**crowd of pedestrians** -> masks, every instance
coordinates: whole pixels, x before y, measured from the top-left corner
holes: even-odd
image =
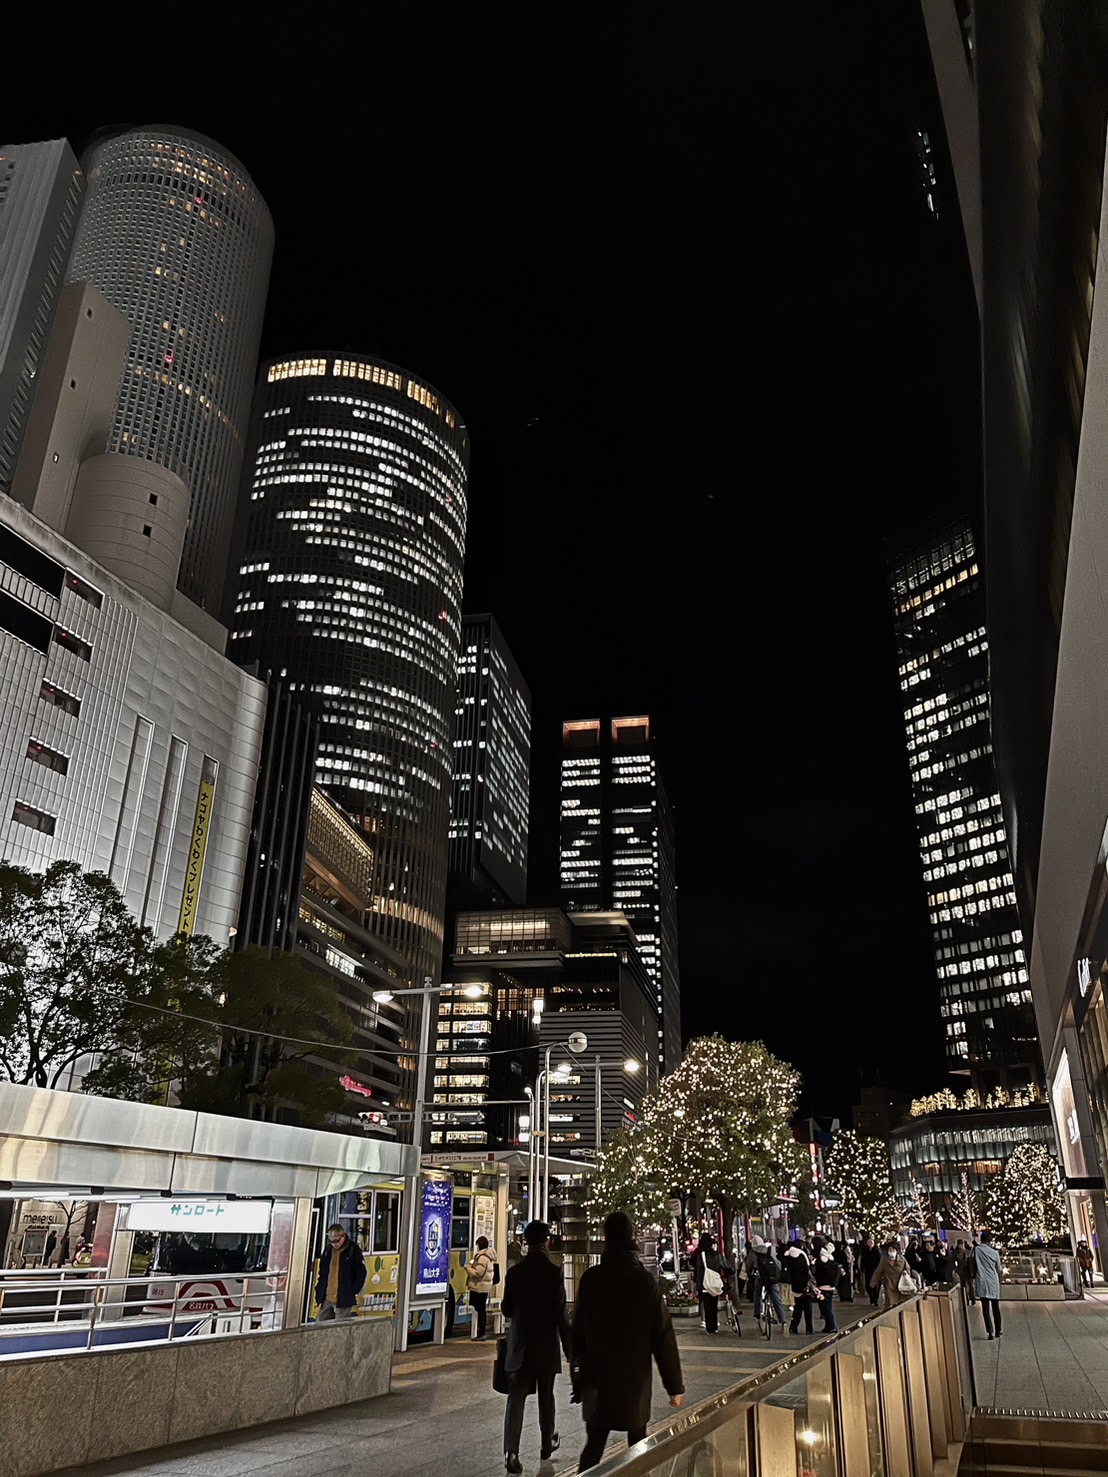
[[[633,1224],[619,1211],[605,1220],[603,1256],[581,1277],[571,1325],[562,1273],[547,1256],[548,1226],[532,1221],[523,1234],[529,1253],[507,1274],[501,1311],[511,1324],[501,1354],[508,1398],[504,1426],[506,1472],[521,1473],[519,1449],[527,1395],[537,1394],[542,1459],[549,1459],[560,1445],[555,1426],[554,1382],[564,1355],[569,1363],[575,1403],[581,1403],[587,1438],[578,1469],[579,1473],[598,1465],[611,1431],[626,1431],[629,1445],[644,1438],[651,1407],[652,1360],[674,1407],[682,1405],[684,1387],[676,1338],[660,1284],[638,1259]],[[776,1245],[755,1234],[742,1258],[734,1265],[709,1232],[701,1236],[690,1266],[707,1335],[718,1333],[720,1300],[750,1298],[759,1317],[766,1306],[780,1325],[786,1322],[785,1288],[791,1301],[790,1334],[812,1334],[817,1309],[824,1333],[837,1332],[836,1305],[868,1296],[871,1306],[890,1308],[929,1287],[960,1283],[970,1304],[980,1304],[988,1340],[1003,1336],[1000,1300],[1001,1260],[986,1230],[974,1242],[960,1239],[947,1246],[930,1233],[879,1240],[869,1233],[849,1242],[801,1232],[793,1242]]]

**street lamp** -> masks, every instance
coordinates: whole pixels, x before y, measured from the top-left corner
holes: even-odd
[[[587,1048],[587,1038],[583,1032],[573,1032],[565,1042],[551,1044],[546,1047],[544,1057],[544,1067],[539,1079],[542,1085],[544,1110],[543,1115],[542,1178],[541,1220],[548,1221],[549,1213],[550,1140],[550,1085],[551,1071],[550,1062],[551,1054],[557,1050],[567,1049],[576,1056]],[[565,1063],[557,1069],[563,1074],[571,1070],[571,1064]]]
[[[397,1320],[394,1332],[394,1348],[398,1353],[406,1350],[413,1288],[415,1283],[415,1238],[419,1216],[416,1200],[421,1180],[422,1136],[432,1008],[431,997],[441,992],[458,991],[472,1000],[481,997],[485,990],[478,984],[462,986],[449,983],[435,984],[431,976],[424,976],[424,986],[392,990],[384,989],[373,991],[373,1000],[378,1003],[388,1003],[400,997],[420,996],[423,1001],[412,1120],[412,1142],[416,1146],[419,1159],[410,1194],[406,1194],[403,1199],[401,1237],[402,1254],[397,1296]]]
[[[598,1164],[602,1145],[602,1083],[601,1079],[602,1065],[601,1057],[598,1053],[595,1058],[595,1151]],[[623,1070],[626,1074],[634,1075],[641,1069],[642,1063],[634,1058],[626,1058],[622,1064]]]

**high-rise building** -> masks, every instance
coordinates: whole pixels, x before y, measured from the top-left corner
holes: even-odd
[[[571,721],[563,724],[560,797],[559,880],[562,906],[568,913],[617,910],[625,914],[634,929],[640,953],[654,986],[658,1021],[658,1058],[665,1071],[674,1070],[681,1058],[680,999],[677,934],[675,851],[671,811],[658,773],[651,719],[646,716]]]
[[[437,391],[400,368],[369,357],[318,353],[270,362],[263,370],[252,421],[246,479],[249,511],[230,649],[235,660],[271,669],[314,708],[321,722],[315,779],[371,839],[375,868],[365,926],[409,961],[414,979],[439,978],[443,938],[454,705],[461,626],[460,608],[466,515],[468,436],[459,414]]]
[[[463,615],[455,717],[450,832],[450,884],[460,907],[522,905],[526,898],[528,845],[531,696],[493,615]]]
[[[1030,979],[1075,1234],[1108,1246],[1104,1175],[1108,1160],[1108,891],[1105,887],[1104,838],[1108,831],[1108,673],[1103,573],[1108,561],[1104,489],[1108,474],[1108,300],[1101,271],[1108,221],[1105,138],[1108,127],[1108,13],[1101,6],[1064,6],[1000,0],[923,0],[923,10],[944,116],[980,321],[983,424],[982,465],[984,471],[992,739],[1028,953]]]
[[[91,282],[127,320],[132,331],[106,447],[97,448],[155,463],[177,475],[189,488],[190,507],[177,580],[187,598],[218,616],[231,548],[237,496],[273,246],[271,214],[249,175],[237,159],[213,141],[172,127],[148,126],[109,136],[92,145],[84,157],[87,185],[66,280]]]
[[[949,1067],[953,1072],[969,1072],[982,1098],[994,1088],[1021,1089],[1042,1079],[1026,960],[989,735],[988,645],[985,626],[985,591],[971,530],[965,520],[956,520],[932,538],[900,555],[892,566],[891,583],[899,678],[903,695],[909,763]]]
[[[83,178],[76,159],[65,140],[0,146],[0,493],[9,493],[55,309],[64,280],[82,195]]]

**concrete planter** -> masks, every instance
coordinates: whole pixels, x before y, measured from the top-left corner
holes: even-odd
[[[699,1304],[681,1305],[667,1305],[672,1317],[676,1318],[689,1317],[700,1317],[700,1309]]]
[[[30,1477],[161,1446],[305,1414],[387,1393],[391,1382],[393,1323],[391,1319],[351,1319],[275,1332],[80,1353],[0,1361],[0,1410],[19,1417],[0,1420],[0,1471],[7,1477]]]

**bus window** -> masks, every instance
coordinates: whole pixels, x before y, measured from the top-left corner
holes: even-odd
[[[399,1193],[379,1191],[375,1196],[373,1219],[373,1252],[393,1252],[399,1249]]]
[[[455,1194],[453,1202],[453,1210],[451,1232],[451,1250],[465,1250],[470,1247],[471,1209],[472,1201],[469,1195],[460,1196]]]

